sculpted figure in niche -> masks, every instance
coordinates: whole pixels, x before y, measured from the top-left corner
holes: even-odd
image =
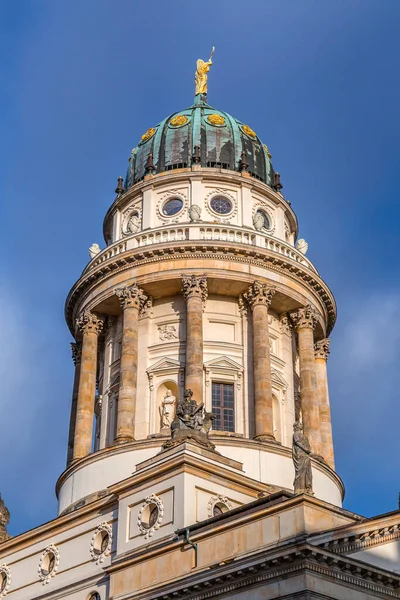
[[[176,397],[172,393],[172,391],[168,389],[160,407],[161,429],[168,429],[170,428],[175,415],[175,405]]]
[[[302,239],[302,238],[297,241],[295,248],[305,256],[308,250],[308,244],[305,239]]]
[[[140,226],[140,220],[139,215],[135,210],[129,217],[126,224],[126,233],[129,234],[133,234],[137,232],[139,230]]]
[[[192,440],[214,451],[215,447],[211,442],[208,437],[212,422],[215,418],[215,415],[204,410],[204,403],[199,404],[192,399],[193,393],[191,389],[186,389],[183,400],[178,403],[175,417],[171,424],[171,439],[166,442],[162,447],[168,448],[187,440]]]
[[[188,212],[190,221],[192,222],[196,222],[200,220],[201,216],[201,207],[195,204],[190,207]]]
[[[91,260],[94,259],[97,254],[99,254],[101,250],[98,244],[97,243],[93,243],[89,249],[89,255]]]
[[[264,217],[260,212],[256,212],[254,215],[253,220],[253,225],[256,230],[261,230],[264,226]]]
[[[313,494],[312,487],[312,472],[310,455],[311,453],[311,448],[307,437],[303,432],[303,426],[300,422],[296,422],[293,427],[294,431],[293,438],[292,454],[295,471],[294,488],[294,493],[297,494],[304,493]]]

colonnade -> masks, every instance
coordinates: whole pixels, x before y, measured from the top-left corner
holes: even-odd
[[[303,427],[315,455],[322,457],[334,469],[332,438],[326,363],[329,352],[329,339],[321,340],[314,344],[314,331],[317,321],[317,313],[310,304],[288,314],[280,315],[286,334],[290,337],[292,329],[297,332],[300,373],[300,389]],[[82,335],[82,342],[73,346],[75,370],[67,464],[91,453],[96,378],[97,344],[103,325],[103,319],[86,310],[77,321],[77,326]],[[255,439],[264,442],[274,442],[271,371],[268,315],[275,288],[259,281],[254,281],[241,298],[241,305],[250,310],[253,326],[253,362]],[[134,441],[135,414],[137,382],[139,317],[149,297],[141,288],[134,284],[115,291],[123,311],[122,349],[121,353],[119,398],[118,403],[116,444]],[[186,303],[186,346],[185,387],[192,389],[194,400],[202,403],[204,374],[203,357],[203,311],[207,296],[207,280],[205,275],[182,275],[182,293]]]

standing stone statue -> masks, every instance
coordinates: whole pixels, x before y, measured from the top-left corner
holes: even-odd
[[[174,416],[175,408],[175,403],[176,399],[171,390],[168,389],[160,407],[161,429],[170,429]]]
[[[10,537],[7,532],[6,527],[8,524],[10,520],[10,514],[4,503],[4,502],[0,494],[0,543],[6,541]]]
[[[311,448],[307,437],[303,432],[303,426],[300,422],[296,422],[293,427],[294,431],[293,438],[292,454],[295,471],[294,488],[294,493],[296,494],[307,493],[313,495],[312,486],[312,472],[310,455],[311,453]]]
[[[184,398],[178,403],[175,417],[171,424],[171,439],[166,442],[163,446],[165,449],[176,445],[186,440],[192,440],[214,451],[215,447],[209,439],[208,435],[211,428],[211,422],[215,419],[215,415],[204,410],[204,402],[198,405],[196,401],[192,399],[193,393],[191,389],[185,389]]]

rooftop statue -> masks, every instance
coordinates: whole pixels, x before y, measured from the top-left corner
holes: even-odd
[[[208,437],[212,422],[215,418],[215,415],[204,410],[204,402],[198,405],[196,401],[192,399],[193,393],[191,389],[185,389],[184,398],[178,403],[175,417],[171,424],[171,439],[166,442],[163,446],[165,449],[176,445],[186,440],[192,440],[214,451],[215,447]]]
[[[209,60],[206,62],[201,59],[197,59],[197,66],[195,74],[195,95],[203,94],[207,94],[207,82],[208,78],[207,74],[210,69],[212,65],[212,59],[214,52],[215,48],[213,46]]]
[[[0,543],[6,541],[10,537],[7,532],[6,527],[8,524],[10,520],[10,514],[4,503],[4,502],[0,494]]]

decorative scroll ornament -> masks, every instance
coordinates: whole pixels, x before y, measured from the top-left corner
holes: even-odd
[[[202,94],[207,94],[208,87],[207,84],[208,78],[207,74],[212,66],[212,59],[214,52],[215,48],[213,46],[209,60],[206,62],[201,59],[197,60],[195,76],[195,95]]]
[[[150,494],[145,500],[140,509],[137,522],[139,531],[144,537],[146,539],[153,536],[154,532],[160,528],[164,514],[164,506],[160,498],[154,494]]]
[[[81,362],[81,358],[82,344],[79,342],[72,342],[70,344],[72,355],[72,359],[75,366]]]
[[[115,292],[120,301],[122,309],[135,307],[140,311],[144,310],[148,302],[150,297],[145,293],[143,289],[138,287],[136,283],[135,283],[130,286],[125,286],[124,288],[116,289]]]
[[[141,140],[142,142],[146,142],[149,139],[155,134],[156,130],[155,128],[150,128],[142,135]]]
[[[225,123],[225,119],[222,115],[216,114],[211,114],[207,116],[207,121],[213,125],[220,126],[224,125]]]
[[[309,304],[302,308],[299,308],[296,312],[290,313],[290,317],[297,331],[298,329],[305,328],[309,328],[314,329],[317,323],[318,319],[317,315],[318,315],[317,311]]]
[[[214,517],[214,510],[216,506],[222,505],[221,508],[221,512],[225,512],[229,510],[233,510],[233,506],[226,496],[220,495],[211,497],[208,503],[207,508],[207,513],[209,518]],[[222,508],[225,508],[225,511]]]
[[[103,328],[104,322],[101,318],[88,310],[83,312],[77,320],[77,325],[79,329],[82,333],[93,333],[100,334]]]
[[[3,598],[7,593],[10,587],[11,583],[11,569],[5,564],[1,564],[0,567],[0,598]]]
[[[326,338],[315,343],[314,346],[315,354],[315,358],[321,358],[325,360],[327,360],[328,356],[330,352],[330,339]]]
[[[112,527],[109,523],[105,522],[101,522],[97,527],[91,539],[90,549],[90,553],[93,560],[97,565],[105,561],[103,560],[111,554],[112,542]]]
[[[257,305],[261,304],[269,307],[271,303],[272,298],[276,291],[275,287],[270,286],[257,280],[252,284],[250,285],[248,291],[243,294],[243,297],[250,307],[252,309]]]
[[[253,139],[254,139],[257,137],[255,132],[248,126],[246,125],[242,125],[242,131],[248,136]]]
[[[180,127],[188,123],[189,120],[187,116],[183,115],[178,115],[171,119],[170,124],[173,127]]]
[[[263,146],[266,152],[269,159],[273,158],[272,157],[272,156],[269,150],[267,145],[264,144]]]
[[[50,543],[45,549],[42,554],[41,558],[39,562],[38,570],[39,578],[42,581],[43,585],[50,583],[51,579],[55,576],[59,566],[60,558],[60,553],[57,547]]]
[[[182,283],[182,292],[184,296],[185,300],[187,300],[191,297],[196,296],[201,298],[204,304],[208,296],[207,279],[205,274],[201,276],[191,275],[185,275],[181,275]]]
[[[287,314],[284,314],[280,316],[279,321],[280,332],[288,335],[291,335],[292,328],[292,324]]]

